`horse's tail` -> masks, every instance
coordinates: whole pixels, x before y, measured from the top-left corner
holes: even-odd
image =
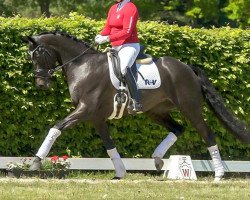
[[[203,71],[203,70],[198,67],[191,66],[193,70],[199,78],[204,96],[210,106],[214,112],[228,130],[235,134],[236,137],[240,140],[245,143],[250,143],[250,133],[247,129],[247,125],[246,125],[234,117],[234,115],[226,108],[222,99],[217,93],[211,82],[209,80]]]

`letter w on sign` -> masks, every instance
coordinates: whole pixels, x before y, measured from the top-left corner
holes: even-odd
[[[191,174],[191,173],[190,169],[182,169],[183,176],[189,178]]]

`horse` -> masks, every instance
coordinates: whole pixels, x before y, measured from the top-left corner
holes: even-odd
[[[90,121],[102,140],[105,148],[114,165],[115,173],[114,179],[121,179],[125,177],[126,169],[110,135],[106,121],[112,113],[114,108],[114,97],[117,93],[117,90],[111,83],[109,75],[109,67],[107,53],[100,52],[91,45],[67,33],[59,31],[51,31],[31,36],[26,36],[22,39],[28,46],[28,52],[33,63],[35,82],[36,86],[41,89],[48,89],[51,85],[53,73],[61,69],[67,82],[72,102],[75,108],[75,110],[62,120],[55,124],[49,131],[38,151],[31,166],[30,170],[40,170],[42,160],[47,156],[53,144],[62,131],[80,122],[86,121]],[[159,88],[150,90],[141,89],[141,100],[143,107],[143,113],[151,118],[156,123],[166,128],[169,132],[165,139],[157,146],[152,155],[157,172],[161,170],[164,164],[162,159],[168,150],[184,132],[184,127],[174,120],[170,114],[172,110],[177,108],[198,132],[205,142],[212,159],[215,173],[215,180],[221,180],[225,172],[221,159],[219,149],[216,143],[214,133],[205,121],[202,112],[202,104],[205,99],[216,115],[225,126],[229,130],[240,140],[245,143],[250,143],[250,135],[247,125],[239,120],[226,108],[222,99],[218,94],[203,70],[197,66],[190,66],[170,56],[164,56],[154,60],[159,72],[161,79],[161,84]],[[127,109],[123,115],[128,115]]]

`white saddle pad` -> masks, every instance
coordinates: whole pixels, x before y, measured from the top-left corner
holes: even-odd
[[[161,83],[160,75],[157,67],[155,63],[153,62],[152,62],[148,64],[136,64],[137,66],[137,70],[141,73],[138,73],[138,79],[137,81],[138,89],[155,89],[160,87]],[[109,66],[110,78],[113,85],[116,89],[119,89],[119,81],[115,75],[114,72],[112,65],[111,59],[110,58],[108,53],[108,58]]]

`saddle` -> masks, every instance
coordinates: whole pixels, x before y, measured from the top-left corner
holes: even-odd
[[[119,81],[124,83],[124,81],[121,72],[120,63],[120,59],[118,55],[118,51],[114,49],[108,48],[107,47],[104,51],[104,52],[108,52],[110,55],[111,60],[113,69],[115,74]],[[134,63],[131,67],[132,72],[137,81],[138,74],[137,67],[136,69],[136,64],[147,64],[152,62],[153,60],[152,56],[149,55],[144,53],[145,48],[142,46],[140,46],[140,51]]]
[[[124,78],[121,73],[120,62],[119,56],[118,55],[118,51],[117,51],[113,49],[109,48],[104,51],[108,52],[112,65],[113,70],[115,75],[119,81],[119,88],[117,93],[114,98],[114,107],[113,112],[109,119],[120,119],[123,115],[124,110],[128,100],[128,96],[129,90],[127,90],[126,85]],[[136,80],[138,79],[138,75],[139,71],[137,71],[136,63],[137,64],[146,64],[151,63],[153,59],[150,55],[144,54],[144,47],[141,46],[140,51],[134,63],[131,68],[132,73]],[[118,109],[119,110],[118,117],[117,115]]]

